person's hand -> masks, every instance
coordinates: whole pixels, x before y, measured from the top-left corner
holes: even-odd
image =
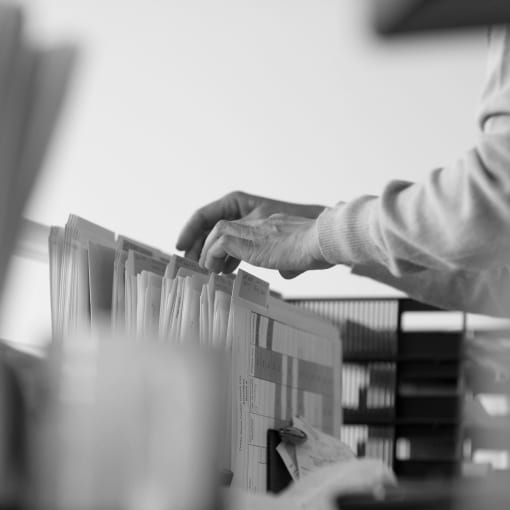
[[[228,273],[233,271],[242,260],[256,266],[279,270],[284,278],[292,278],[309,269],[324,269],[331,266],[324,259],[320,250],[317,220],[283,214],[275,214],[260,220],[248,220],[244,219],[232,221],[220,220],[213,229],[207,238],[202,250],[199,262],[201,266],[211,271]]]
[[[185,251],[186,256],[194,260],[202,260],[205,266],[211,264],[210,260],[206,262],[206,257],[201,257],[205,241],[217,223],[223,220],[236,221],[253,229],[252,233],[255,235],[263,233],[261,220],[267,219],[271,216],[277,214],[295,217],[287,225],[286,232],[300,230],[301,234],[294,232],[297,238],[311,240],[314,236],[304,234],[304,228],[297,229],[296,218],[304,220],[317,218],[320,213],[324,210],[324,206],[288,203],[247,194],[242,192],[233,192],[218,200],[203,207],[194,213],[181,232],[177,244],[177,249]],[[253,252],[249,257],[243,259],[259,260],[259,265],[285,270],[288,266],[304,268],[306,259],[314,266],[321,266],[319,262],[315,260],[317,256],[316,250],[308,244],[307,249],[314,252],[315,256],[305,256],[300,264],[296,263],[298,257],[293,256],[293,264],[288,263],[283,266],[270,263]],[[239,263],[239,259],[232,255],[226,255],[222,265],[217,257],[213,265],[217,271],[232,272]],[[224,223],[216,230],[215,236],[225,227]],[[287,240],[290,235],[283,235]],[[277,237],[272,237],[273,243]],[[212,245],[208,243],[208,250]],[[270,221],[274,222],[275,218]]]

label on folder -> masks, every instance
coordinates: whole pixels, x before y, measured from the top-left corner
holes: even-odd
[[[243,271],[239,271],[238,278],[236,280],[234,294],[238,297],[262,307],[267,307],[267,303],[269,295],[269,284],[266,282],[258,278]]]

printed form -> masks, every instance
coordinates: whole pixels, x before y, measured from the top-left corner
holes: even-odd
[[[341,422],[341,344],[338,331],[334,326],[303,310],[292,307],[284,302],[269,295],[269,287],[265,282],[241,271],[235,282],[228,334],[232,342],[233,352],[233,413],[232,430],[233,434],[232,465],[234,473],[234,486],[257,492],[266,492],[266,442],[267,430],[291,424],[295,415],[303,416],[312,426],[326,433],[339,437]]]

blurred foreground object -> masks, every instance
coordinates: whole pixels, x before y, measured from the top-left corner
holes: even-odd
[[[152,343],[143,344],[103,337],[96,345],[88,335],[67,344],[61,355],[52,359],[55,368],[50,401],[37,442],[38,448],[34,474],[37,482],[33,496],[33,507],[55,510],[92,509],[202,510],[215,508],[216,456],[219,434],[218,420],[222,411],[217,376],[221,372],[219,359],[210,352]]]
[[[32,40],[28,40],[24,32],[25,24],[22,9],[13,4],[0,2],[0,293],[3,287],[7,267],[21,220],[23,209],[43,161],[58,115],[69,79],[75,55],[74,49],[66,46],[50,49],[38,47]],[[0,503],[12,503],[21,491],[25,477],[25,431],[24,406],[19,378],[7,361],[6,349],[0,345]]]
[[[396,480],[391,470],[380,461],[375,459],[361,459],[324,466],[308,476],[295,482],[287,489],[277,495],[255,494],[234,490],[228,492],[226,500],[228,509],[257,510],[284,510],[288,509],[301,510],[331,510],[336,508],[335,501],[338,497],[355,494],[360,498],[368,499],[383,494],[387,488],[395,486]]]
[[[510,22],[510,2],[506,0],[372,0],[372,7],[375,26],[378,33],[386,35],[423,31],[453,29],[497,24]]]
[[[53,132],[66,90],[75,58],[75,51],[73,47],[63,46],[52,48],[41,48],[26,38],[23,11],[15,5],[0,2],[0,239],[1,243],[0,256],[0,290],[3,285],[6,269],[19,227],[24,206],[41,167]]]
[[[335,508],[339,510],[476,510],[482,508],[486,510],[499,510],[503,508],[508,508],[508,476],[492,476],[486,479],[474,480],[461,480],[454,482],[447,482],[439,480],[423,480],[419,482],[407,482],[396,487],[387,488],[376,496],[366,493],[355,493],[340,495]]]
[[[19,382],[13,369],[6,363],[0,360],[0,504],[14,505],[26,479],[26,445],[24,405]]]
[[[44,401],[44,364],[42,359],[16,350],[0,341],[0,508],[18,508],[27,491],[31,468],[30,459],[29,428]]]

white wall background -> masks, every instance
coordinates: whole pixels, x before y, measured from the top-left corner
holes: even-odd
[[[37,39],[46,41],[73,40],[81,47],[81,56],[69,100],[41,177],[25,215],[46,224],[63,224],[71,212],[171,252],[182,224],[197,207],[237,188],[286,200],[330,204],[366,193],[377,193],[389,178],[419,180],[433,167],[447,164],[472,145],[476,134],[475,111],[484,76],[486,42],[483,31],[412,38],[383,43],[371,34],[364,0],[24,0],[30,14],[30,30]],[[0,335],[31,342],[49,322],[46,267],[23,269],[29,263],[18,260],[14,265],[0,323]],[[392,290],[350,275],[343,268],[308,274],[288,283],[272,272],[256,271],[287,295],[330,295],[389,294]],[[27,323],[20,327],[17,316],[28,288],[31,296]],[[38,271],[37,284],[25,276]]]

